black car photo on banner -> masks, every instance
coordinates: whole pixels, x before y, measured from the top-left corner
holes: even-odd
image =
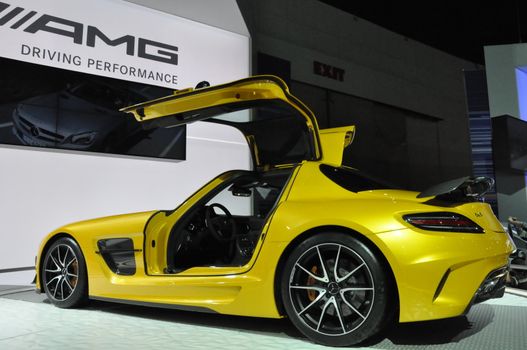
[[[185,126],[167,129],[163,128],[144,129],[133,117],[119,111],[121,108],[171,94],[170,89],[69,71],[2,58],[0,60],[0,143],[7,144],[128,155],[185,160],[186,132]]]

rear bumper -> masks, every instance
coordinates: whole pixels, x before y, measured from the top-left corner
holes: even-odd
[[[483,234],[423,233],[411,230],[406,231],[400,230],[380,234],[376,236],[382,239],[385,246],[392,248],[390,252],[395,256],[395,261],[390,261],[398,286],[400,311],[399,322],[410,322],[449,318],[462,315],[472,304],[503,295],[504,278],[500,269],[507,267],[513,247],[507,234],[503,232],[496,232],[489,230]]]
[[[494,298],[499,298],[504,295],[507,275],[509,270],[508,266],[506,266],[495,270],[490,273],[478,289],[474,297],[475,298],[474,303],[478,303]]]
[[[470,303],[463,314],[466,315],[474,304],[480,303],[490,299],[503,297],[505,292],[507,276],[509,272],[509,266],[505,266],[490,272],[481,284],[474,295]]]

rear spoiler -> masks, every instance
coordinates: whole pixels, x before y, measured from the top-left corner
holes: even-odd
[[[492,178],[484,177],[463,177],[438,184],[418,194],[417,198],[441,196],[445,199],[476,199],[481,197],[491,190],[494,184],[494,180]]]

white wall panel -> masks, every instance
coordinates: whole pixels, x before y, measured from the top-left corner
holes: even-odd
[[[32,266],[39,242],[47,233],[69,222],[122,213],[174,208],[196,190],[219,173],[233,169],[250,169],[250,157],[248,147],[243,136],[238,130],[228,126],[204,122],[188,125],[187,161],[177,161],[78,153],[66,151],[38,150],[14,146],[0,146],[1,169],[0,176],[0,269]],[[217,130],[217,137],[213,138],[210,131],[211,126]],[[0,285],[3,278],[0,273]]]

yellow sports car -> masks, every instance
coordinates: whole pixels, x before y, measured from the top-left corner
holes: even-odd
[[[49,234],[41,244],[36,262],[37,290],[44,291],[55,305],[65,308],[81,306],[91,299],[236,315],[276,318],[287,317],[307,337],[318,343],[335,346],[356,344],[378,333],[391,319],[407,322],[447,318],[467,313],[472,304],[503,295],[509,255],[515,248],[488,205],[478,200],[493,184],[487,178],[466,178],[450,181],[420,193],[393,189],[342,164],[343,149],[352,142],[355,130],[353,126],[319,130],[314,114],[300,101],[290,94],[284,82],[273,76],[256,76],[222,85],[177,91],[173,95],[126,108],[144,127],[157,126],[171,127],[200,120],[233,126],[244,134],[253,158],[254,171],[234,170],[218,175],[175,209],[128,214],[69,224]]]

